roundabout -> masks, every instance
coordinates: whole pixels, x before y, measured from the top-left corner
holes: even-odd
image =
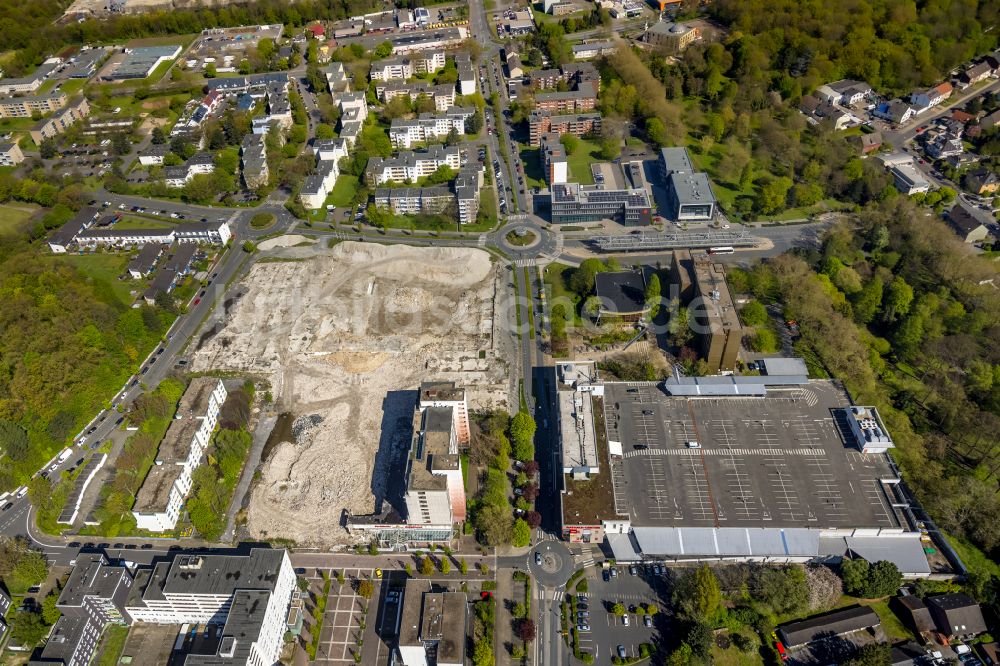
[[[527,569],[539,584],[548,587],[558,588],[564,586],[574,572],[576,567],[573,556],[565,544],[561,542],[552,540],[544,540],[536,544],[527,554]]]
[[[555,234],[545,229],[539,222],[529,218],[510,222],[493,232],[493,243],[515,259],[528,259],[545,254],[555,254],[559,246]]]

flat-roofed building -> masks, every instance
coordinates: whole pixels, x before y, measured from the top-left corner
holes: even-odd
[[[111,565],[101,553],[81,553],[77,558],[75,565],[55,604],[61,614],[36,659],[31,660],[31,665],[59,664],[66,666],[85,666],[90,663],[95,653],[103,632],[108,625],[121,625],[129,623],[124,610],[124,605],[133,583],[132,573],[123,565]]]
[[[454,407],[419,407],[414,414],[413,427],[414,434],[407,466],[405,502],[407,514],[406,524],[425,525],[451,524],[464,519],[466,510],[464,487],[459,459]]]
[[[661,149],[660,170],[665,182],[669,207],[675,220],[682,221],[705,221],[714,219],[717,203],[707,174],[695,170],[688,154],[686,148],[669,147]]]
[[[916,167],[911,163],[893,166],[890,170],[895,186],[901,193],[909,195],[920,193],[928,192],[930,188],[930,183]]]
[[[705,255],[698,255],[693,262],[693,284],[695,297],[688,309],[698,327],[697,336],[700,354],[707,364],[710,372],[735,369],[737,359],[741,344],[743,330],[725,278],[725,269],[722,264],[713,262]]]
[[[559,224],[599,221],[605,219],[617,220],[627,226],[651,225],[652,220],[652,209],[648,193],[643,189],[610,190],[595,186],[582,186],[577,183],[563,183],[552,186],[551,200],[552,222]]]
[[[567,183],[569,177],[568,166],[568,159],[565,149],[560,140],[560,135],[553,133],[545,133],[540,136],[539,141],[540,148],[539,155],[544,176],[547,184],[552,185]]]
[[[405,151],[392,158],[371,157],[366,169],[367,178],[375,186],[388,182],[414,182],[435,172],[440,167],[444,165],[456,170],[462,167],[462,153],[458,146],[447,147],[440,145],[434,145],[423,151]]]
[[[394,148],[408,149],[415,143],[422,143],[444,139],[453,131],[460,135],[466,133],[466,121],[477,111],[470,107],[451,107],[442,113],[421,113],[417,118],[408,120],[399,118],[392,120],[389,131],[389,136]]]
[[[370,80],[375,81],[386,81],[411,78],[419,74],[433,73],[443,68],[446,63],[444,50],[427,50],[380,60],[373,63],[370,68]]]
[[[636,321],[643,317],[649,308],[645,301],[645,280],[641,269],[632,271],[600,272],[595,277],[595,294],[600,302],[599,315],[601,319],[609,318],[622,321]]]
[[[878,615],[870,607],[854,605],[817,616],[781,625],[776,632],[786,648],[796,648],[810,643],[879,627],[881,622]]]
[[[161,63],[171,61],[180,54],[182,47],[178,45],[167,45],[163,46],[154,46],[126,48],[124,55],[117,64],[108,65],[109,71],[102,73],[100,78],[110,81],[117,80],[140,79],[149,77]]]
[[[138,528],[156,532],[168,531],[176,526],[184,500],[191,488],[193,471],[200,465],[213,433],[221,407],[228,393],[220,379],[203,377],[193,379],[182,397],[175,416],[160,443],[154,465],[138,491],[132,513],[136,520]]]
[[[187,666],[222,666],[226,664],[245,664],[249,666],[264,666],[278,663],[286,626],[287,612],[296,583],[296,576],[285,549],[252,548],[249,554],[227,555],[216,554],[202,555],[178,554],[169,562],[159,562],[151,568],[140,569],[125,603],[125,613],[135,623],[174,624],[212,624],[222,629],[197,644],[193,653],[187,655],[183,663]]]
[[[403,666],[463,666],[465,662],[467,624],[467,596],[462,592],[436,590],[428,580],[409,579],[406,583],[402,601],[398,646]]]
[[[37,68],[32,74],[17,78],[6,78],[0,79],[0,95],[29,94],[33,93],[38,90],[53,71],[57,68],[61,61],[57,59],[49,59]]]

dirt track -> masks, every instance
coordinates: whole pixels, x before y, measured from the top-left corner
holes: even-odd
[[[295,442],[281,442],[262,465],[261,477],[252,491],[247,524],[252,537],[285,537],[302,544],[332,545],[349,541],[347,533],[338,527],[344,508],[360,515],[372,512],[385,484],[387,469],[374,470],[379,441],[399,452],[409,444],[408,427],[413,405],[392,392],[412,391],[424,380],[453,380],[469,388],[472,405],[503,404],[509,396],[506,366],[496,360],[492,334],[497,274],[488,254],[479,250],[451,248],[418,248],[344,242],[331,249],[294,247],[274,251],[296,260],[256,264],[241,285],[245,291],[216,335],[207,340],[193,358],[193,370],[217,369],[250,372],[268,377],[279,408],[297,415]],[[380,466],[392,456],[378,455]]]

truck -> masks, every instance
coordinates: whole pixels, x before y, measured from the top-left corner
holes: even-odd
[[[15,494],[18,499],[22,498],[27,494],[28,490],[27,486],[22,486],[17,489]]]
[[[72,448],[66,448],[58,455],[57,462],[61,464],[63,462],[72,454]]]

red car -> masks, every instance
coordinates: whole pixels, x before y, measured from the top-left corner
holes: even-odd
[[[201,299],[200,298],[196,298],[193,303],[194,305],[198,305],[199,304]]]

